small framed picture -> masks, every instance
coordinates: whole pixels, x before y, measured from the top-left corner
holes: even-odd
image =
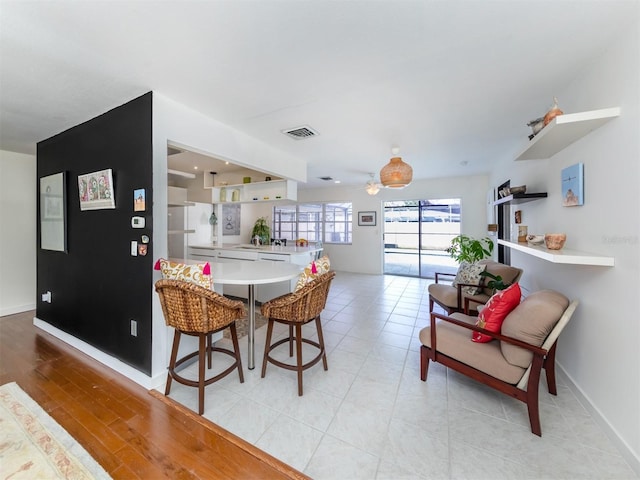
[[[78,176],[78,180],[80,207],[80,211],[103,209],[115,209],[115,202],[112,169],[106,169]]]
[[[146,200],[145,193],[145,189],[135,189],[134,192],[134,211],[144,211],[146,210],[146,206],[145,204]]]
[[[376,211],[363,211],[358,213],[358,226],[376,226]]]
[[[567,207],[584,205],[584,168],[583,163],[578,163],[563,169],[561,173],[561,186],[563,206]]]

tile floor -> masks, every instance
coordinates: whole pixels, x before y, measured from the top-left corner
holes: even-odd
[[[548,479],[627,479],[638,478],[563,381],[560,373],[557,398],[547,393],[544,382],[540,392],[542,438],[531,434],[524,404],[493,391],[437,364],[431,364],[427,382],[420,381],[418,332],[428,321],[428,280],[408,277],[363,275],[339,272],[332,284],[328,303],[322,317],[330,370],[324,372],[321,362],[304,373],[304,396],[298,397],[295,373],[269,365],[264,380],[260,376],[266,327],[256,332],[256,369],[246,369],[246,338],[241,340],[245,381],[241,384],[234,373],[207,388],[204,416],[315,479]],[[174,382],[170,397],[193,409],[197,406],[197,390]],[[279,352],[283,358],[289,357],[286,343]],[[191,365],[185,370],[192,370],[195,379],[196,365]],[[307,334],[316,333],[310,323]],[[284,335],[286,326],[277,331]]]

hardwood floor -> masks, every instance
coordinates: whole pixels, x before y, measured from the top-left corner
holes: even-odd
[[[0,317],[0,385],[14,381],[38,403],[94,457],[113,478],[131,479],[254,478],[282,479],[307,477],[234,435],[187,410],[161,395],[155,395],[72,347],[33,326],[32,321],[35,311]]]

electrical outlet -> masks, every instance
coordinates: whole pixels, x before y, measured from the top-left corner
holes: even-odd
[[[131,318],[130,323],[131,336],[137,337],[137,321]]]
[[[43,302],[50,303],[52,302],[52,295],[50,291],[48,291],[40,296]]]

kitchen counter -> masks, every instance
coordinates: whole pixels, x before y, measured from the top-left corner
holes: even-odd
[[[273,261],[290,263],[304,267],[322,254],[322,247],[310,246],[305,247],[268,245],[264,246],[256,246],[249,244],[229,244],[220,246],[211,244],[195,244],[189,246],[187,255],[189,260],[225,263],[234,262]],[[257,285],[256,290],[256,300],[263,302],[292,291],[295,287],[297,279],[266,285]],[[225,284],[222,289],[225,295],[247,298],[247,288],[235,285]],[[213,278],[215,284],[215,274]]]
[[[314,253],[322,251],[322,247],[310,246],[305,247],[291,246],[277,246],[273,245],[257,246],[250,244],[223,244],[222,246],[211,244],[195,244],[188,247],[196,250],[200,250],[204,252],[209,251],[249,251],[264,252],[289,255],[304,253]]]

